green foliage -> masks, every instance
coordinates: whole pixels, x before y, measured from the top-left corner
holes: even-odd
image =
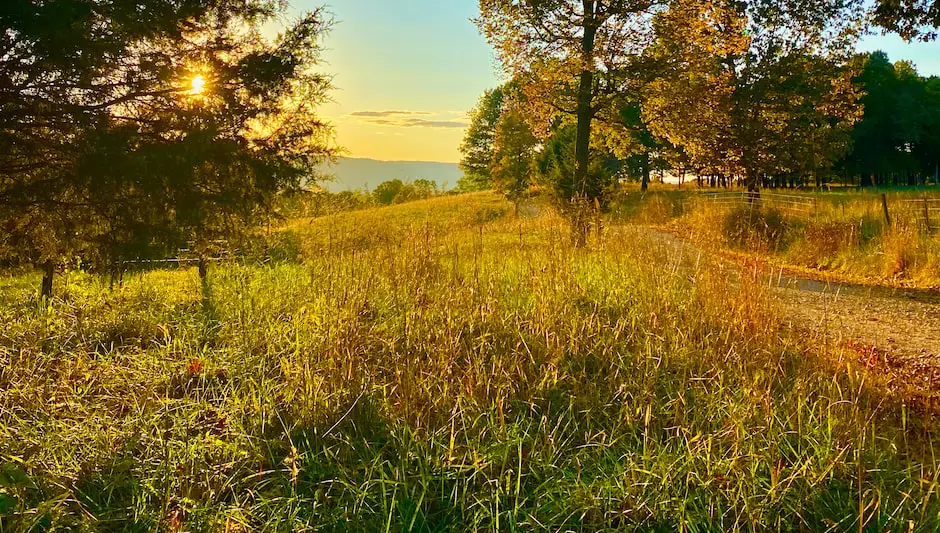
[[[503,194],[512,201],[518,201],[529,189],[533,182],[533,170],[537,147],[539,143],[521,114],[518,110],[507,110],[502,115],[497,126],[494,151],[490,171],[494,190]]]
[[[391,205],[399,196],[405,185],[400,179],[393,179],[380,184],[373,190],[373,195],[378,203],[384,205]]]
[[[492,187],[491,167],[494,156],[497,128],[504,107],[504,87],[500,87],[486,91],[470,115],[470,124],[460,148],[461,155],[460,168],[465,173],[457,187],[462,191],[467,192],[487,190]]]
[[[579,197],[602,198],[605,191],[615,183],[620,166],[620,162],[605,150],[598,148],[593,151],[589,169],[590,179],[588,183],[589,189],[583,190],[584,184],[578,181],[575,173],[576,163],[575,156],[576,128],[572,126],[563,126],[554,130],[538,157],[537,163],[541,182],[552,189],[557,200],[563,205]]]
[[[257,30],[281,14],[277,4],[263,0],[100,2],[57,0],[36,5],[28,2],[6,3],[0,11],[4,54],[0,58],[0,94],[6,118],[0,128],[0,227],[7,261],[31,262],[64,261],[77,256],[99,266],[116,260],[164,256],[191,242],[198,247],[222,239],[238,240],[268,212],[276,193],[299,186],[333,153],[329,126],[314,114],[330,86],[326,78],[314,72],[319,56],[319,40],[331,22],[321,9],[305,15],[275,39],[262,39]],[[197,74],[205,81],[204,91],[196,92],[190,82]]]
[[[373,191],[373,195],[377,203],[381,205],[390,205],[396,203],[401,203],[430,198],[439,194],[439,189],[436,182],[425,179],[420,179],[416,180],[412,183],[406,183],[399,179],[394,179],[382,183]]]
[[[533,183],[534,163],[539,143],[528,122],[523,103],[525,98],[516,82],[510,82],[498,88],[486,92],[471,116],[471,124],[461,148],[464,158],[460,164],[466,175],[458,186],[461,191],[471,191],[491,189],[503,194],[510,200],[517,201],[527,192]]]
[[[856,59],[865,65],[855,80],[866,89],[861,102],[864,106],[864,116],[853,132],[853,147],[842,163],[843,170],[854,176],[860,176],[861,185],[919,185],[931,180],[936,181],[940,157],[940,79],[919,77],[911,64],[905,62],[891,63],[887,55],[879,51]]]

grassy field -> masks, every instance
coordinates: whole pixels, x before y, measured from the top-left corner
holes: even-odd
[[[109,292],[106,281],[79,272],[62,276],[57,299],[49,309],[37,304],[33,276],[5,277],[0,288],[0,531],[729,531],[936,531],[940,526],[934,418],[886,391],[838,346],[817,346],[789,326],[759,280],[734,280],[711,268],[687,268],[673,250],[638,230],[625,228],[594,237],[587,249],[570,249],[566,223],[552,214],[516,220],[511,205],[490,194],[476,194],[292,222],[267,237],[272,249],[266,258],[216,265],[202,287],[194,270],[158,271],[129,276],[122,287]]]
[[[616,206],[616,217],[621,220],[666,227],[703,245],[724,247],[729,251],[754,255],[813,277],[820,277],[856,283],[928,288],[940,288],[940,203],[924,204],[923,198],[940,199],[940,188],[846,191],[819,194],[787,191],[778,193],[811,202],[811,207],[802,209],[767,198],[762,209],[754,210],[745,205],[717,204],[693,189],[662,188],[644,196],[637,191],[627,191]],[[887,197],[890,223],[885,220],[881,194]]]

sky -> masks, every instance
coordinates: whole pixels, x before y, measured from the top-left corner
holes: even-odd
[[[335,15],[336,23],[326,40],[322,70],[334,76],[333,101],[322,109],[323,115],[335,124],[338,142],[350,156],[390,161],[425,161],[458,162],[458,148],[466,128],[468,114],[483,91],[499,84],[501,77],[490,48],[471,20],[478,13],[476,0],[327,0],[328,9]],[[871,36],[859,43],[861,51],[884,50],[894,60],[911,59],[923,75],[940,75],[940,42],[908,44],[895,36]],[[323,0],[292,0],[292,9],[296,14],[323,5]]]

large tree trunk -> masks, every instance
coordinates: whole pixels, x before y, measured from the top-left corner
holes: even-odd
[[[593,67],[595,40],[597,29],[595,25],[595,0],[583,0],[584,14],[582,44],[582,71],[579,78],[579,86],[577,102],[577,132],[575,156],[576,161],[574,194],[584,200],[593,200],[598,193],[596,185],[589,183],[590,141],[593,116],[594,74]],[[573,221],[574,243],[578,246],[583,245],[588,227],[580,227],[585,223],[580,213],[575,215]],[[581,206],[575,206],[575,210],[580,210]]]
[[[593,93],[593,72],[586,71],[581,73],[578,101],[577,120],[576,159],[575,191],[579,195],[588,198],[592,196],[592,188],[589,183],[590,141],[593,113],[592,107]]]
[[[47,301],[51,299],[53,294],[53,286],[55,270],[55,264],[52,260],[44,262],[43,267],[43,276],[41,284],[40,298]]]

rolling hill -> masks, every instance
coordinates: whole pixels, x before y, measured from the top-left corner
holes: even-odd
[[[342,158],[334,165],[327,166],[322,170],[325,174],[333,176],[334,180],[321,183],[324,187],[333,192],[348,190],[365,189],[372,190],[379,184],[385,181],[393,179],[400,179],[407,182],[422,178],[436,181],[442,189],[454,188],[463,174],[456,163],[395,161],[381,161],[369,159],[353,158]]]

